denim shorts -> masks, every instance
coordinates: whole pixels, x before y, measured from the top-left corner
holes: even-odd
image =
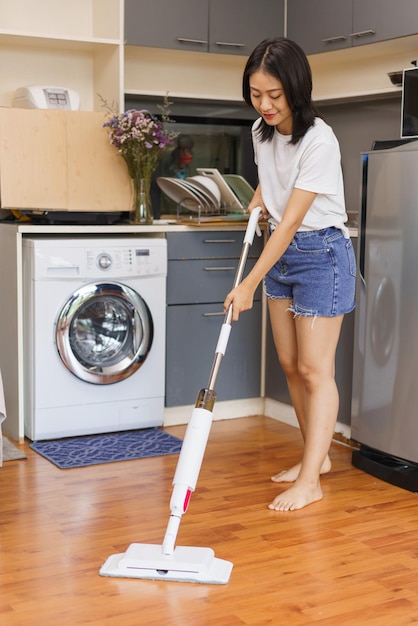
[[[350,312],[355,306],[355,287],[356,261],[351,240],[344,237],[340,229],[330,227],[321,230],[297,232],[288,248],[279,260],[266,275],[264,281],[264,290],[268,298],[277,299],[292,299],[291,309],[296,315],[333,317]]]

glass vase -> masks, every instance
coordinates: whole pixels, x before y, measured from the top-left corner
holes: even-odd
[[[151,178],[139,177],[132,179],[133,185],[133,204],[130,216],[130,222],[136,224],[153,224],[153,215],[150,192],[151,184]]]

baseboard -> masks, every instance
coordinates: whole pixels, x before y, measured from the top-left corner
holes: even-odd
[[[224,401],[216,402],[214,407],[213,416],[213,420],[223,420],[264,414],[264,405],[265,403],[263,398],[251,398],[229,401]],[[170,426],[186,424],[189,420],[194,407],[193,405],[185,405],[176,407],[165,407],[163,420],[164,426]]]
[[[269,398],[265,398],[264,409],[264,415],[271,418],[295,427],[298,428],[297,418],[292,405],[289,405]],[[337,422],[334,433],[333,440],[344,445],[351,447],[357,447],[351,439],[351,426],[343,423]]]
[[[215,403],[214,412],[214,420],[220,420],[231,419],[256,415],[263,415],[294,427],[298,428],[298,422],[293,408],[291,405],[268,398],[253,398],[219,402]],[[186,405],[177,407],[166,407],[164,410],[164,426],[170,426],[187,424],[193,410],[193,405]],[[354,443],[351,439],[351,426],[337,422],[333,439],[337,442],[354,448]]]

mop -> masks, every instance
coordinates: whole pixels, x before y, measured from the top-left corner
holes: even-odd
[[[182,516],[187,510],[192,492],[195,490],[213,418],[213,409],[216,398],[215,387],[222,359],[225,353],[231,329],[232,304],[225,315],[218,340],[208,386],[200,390],[186,430],[173,480],[173,488],[170,503],[170,516],[162,545],[133,543],[122,553],[109,556],[98,572],[102,576],[217,584],[226,584],[229,580],[233,566],[231,562],[217,558],[211,548],[199,547],[175,546],[177,536]],[[252,244],[255,232],[260,236],[261,232],[258,225],[261,210],[258,206],[250,215],[234,282],[234,288],[241,282],[249,250]]]

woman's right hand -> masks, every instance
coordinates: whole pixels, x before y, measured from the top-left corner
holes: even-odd
[[[261,189],[259,184],[256,189],[252,199],[249,204],[247,210],[250,214],[256,207],[261,207],[260,219],[266,220],[269,216],[269,213],[262,199]]]
[[[232,322],[238,321],[240,313],[251,309],[253,305],[254,289],[248,286],[245,280],[228,293],[224,302],[224,312],[226,313],[232,304]]]

